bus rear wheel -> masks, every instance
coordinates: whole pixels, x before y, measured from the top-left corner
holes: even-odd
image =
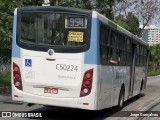
[[[118,110],[122,110],[123,109],[124,99],[124,90],[122,88],[119,95],[118,106]]]

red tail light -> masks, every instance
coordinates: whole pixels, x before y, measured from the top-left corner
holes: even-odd
[[[86,71],[84,75],[82,84],[81,88],[80,97],[83,97],[89,94],[90,94],[92,88],[93,74],[93,69],[89,69],[91,70]]]
[[[13,78],[15,87],[20,90],[23,90],[22,84],[21,73],[20,75],[20,70],[17,64],[13,63]]]

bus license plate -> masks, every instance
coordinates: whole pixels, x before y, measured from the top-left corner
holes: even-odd
[[[44,88],[44,93],[57,94],[58,94],[58,89],[56,88]]]

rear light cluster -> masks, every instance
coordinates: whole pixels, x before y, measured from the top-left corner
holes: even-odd
[[[93,74],[93,69],[89,69],[91,70],[86,71],[84,75],[82,84],[81,88],[80,97],[83,97],[89,94],[90,94],[92,88]]]
[[[23,90],[22,84],[21,73],[20,75],[20,70],[17,64],[13,63],[13,74],[14,84],[17,89],[22,90]]]

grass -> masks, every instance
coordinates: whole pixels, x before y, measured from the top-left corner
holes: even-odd
[[[3,73],[5,74],[0,73],[0,87],[6,87],[11,86],[11,73],[9,72],[7,73]]]
[[[160,72],[156,72],[152,71],[148,73],[148,76],[155,76],[160,75]]]

